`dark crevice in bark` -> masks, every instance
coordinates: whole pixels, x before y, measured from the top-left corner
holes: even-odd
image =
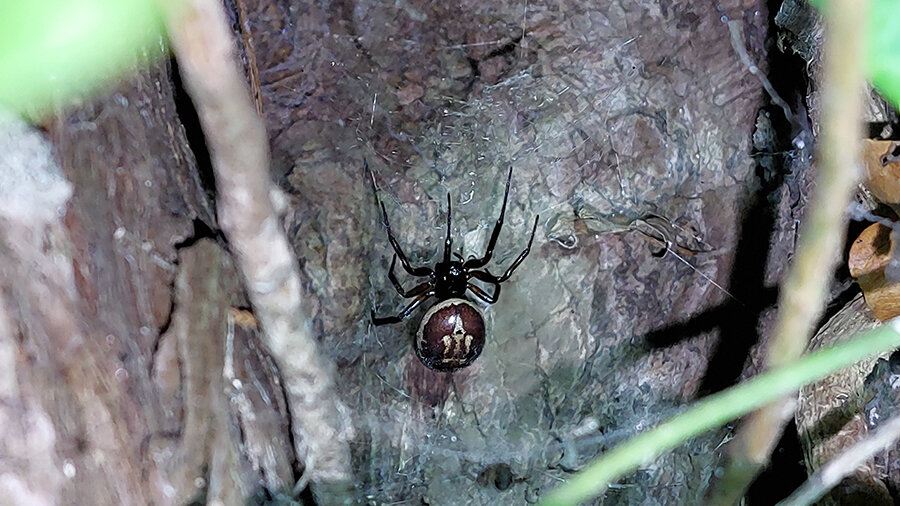
[[[172,323],[176,308],[176,282],[180,266],[180,256],[173,261],[174,271],[168,286],[169,300],[169,306],[166,314],[166,318],[162,323],[157,330],[155,341],[150,352],[150,359],[148,365],[148,378],[154,378],[154,371],[156,367],[158,353],[163,340]]]
[[[799,55],[780,51],[774,41],[779,29],[775,22],[775,17],[782,5],[782,0],[769,0],[768,5],[769,16],[767,57],[768,69],[767,74],[777,92],[792,106],[795,118],[792,123],[778,111],[772,111],[771,117],[777,140],[784,146],[784,154],[776,158],[779,170],[773,183],[790,185],[799,177],[795,172],[805,166],[793,155],[802,155],[802,149],[795,151],[791,147],[799,147],[795,141],[801,139],[808,144],[805,149],[811,151],[813,142],[805,99],[810,87],[806,70],[807,64]],[[752,483],[745,496],[748,504],[772,504],[786,497],[806,480],[806,470],[803,464],[803,453],[793,419],[785,428],[779,441],[771,456],[769,465]],[[771,197],[777,194],[777,186],[771,185],[768,200],[772,200],[770,212],[774,212],[779,202]],[[774,223],[768,223],[766,234],[771,234],[774,229]],[[747,252],[738,249],[738,259]],[[804,132],[798,132],[798,128],[803,128]]]
[[[193,231],[191,235],[183,240],[175,244],[176,250],[192,247],[198,242],[204,239],[212,239],[224,246],[224,237],[220,231],[211,229],[208,224],[199,219],[193,219]]]
[[[188,144],[196,159],[198,177],[205,193],[215,209],[216,195],[216,184],[210,156],[198,114],[181,78],[177,62],[173,56],[170,60],[172,68],[172,80],[174,100],[177,114],[184,128]]]
[[[521,41],[525,35],[524,33],[514,38],[509,42],[489,53],[484,59],[488,59],[499,56],[515,56],[514,52],[518,48]]]

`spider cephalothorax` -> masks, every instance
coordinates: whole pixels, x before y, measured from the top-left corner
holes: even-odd
[[[415,343],[416,352],[423,364],[434,370],[450,372],[469,365],[481,354],[485,341],[485,321],[480,309],[473,303],[465,298],[467,291],[488,304],[496,302],[500,292],[500,283],[506,281],[529,253],[540,216],[536,216],[530,238],[527,246],[501,276],[495,276],[484,268],[491,260],[504,219],[512,171],[510,167],[507,179],[500,215],[495,225],[483,257],[464,259],[452,251],[450,194],[447,195],[447,231],[442,258],[433,268],[412,266],[392,232],[385,207],[378,197],[374,176],[369,170],[390,243],[395,252],[388,275],[390,281],[401,296],[413,299],[398,315],[378,318],[372,310],[371,316],[374,325],[380,325],[400,322],[428,298],[435,297],[438,301],[424,316],[417,333]],[[403,289],[394,272],[398,257],[405,271],[411,276],[428,278],[410,290]],[[471,282],[472,277],[493,287],[493,294]]]

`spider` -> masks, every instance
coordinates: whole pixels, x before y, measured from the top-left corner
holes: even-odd
[[[413,300],[395,316],[378,317],[372,309],[371,318],[374,325],[398,323],[429,298],[434,297],[438,300],[425,314],[419,326],[415,341],[416,355],[426,367],[439,371],[450,372],[469,366],[480,354],[485,342],[485,319],[479,307],[465,298],[467,291],[489,305],[498,301],[501,283],[507,280],[530,252],[539,218],[536,215],[528,244],[502,275],[496,276],[484,268],[491,260],[503,224],[510,186],[512,166],[508,173],[502,207],[483,257],[466,259],[452,250],[450,193],[447,194],[447,230],[442,259],[432,268],[412,265],[393,234],[385,207],[379,197],[374,175],[365,162],[365,169],[371,176],[373,189],[394,254],[388,274],[389,279],[400,296]],[[404,270],[410,275],[427,279],[409,290],[404,289],[394,273],[398,257]],[[473,278],[493,286],[492,294],[469,281]]]

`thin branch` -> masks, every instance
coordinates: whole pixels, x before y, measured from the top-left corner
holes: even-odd
[[[737,20],[729,20],[727,24],[730,32],[732,47],[735,51],[749,72],[757,77],[769,96],[772,103],[781,108],[787,120],[792,123],[795,121],[794,116],[789,105],[785,102],[777,92],[767,77],[752,60],[746,49],[743,34],[743,26],[741,22]]]
[[[870,459],[883,450],[891,446],[900,439],[900,417],[894,417],[866,437],[852,445],[839,455],[831,460],[814,474],[799,488],[786,499],[778,504],[780,506],[804,506],[814,503]]]
[[[270,197],[268,139],[234,55],[234,44],[221,2],[213,0],[159,0],[166,14],[169,35],[184,81],[199,115],[212,161],[217,186],[219,221],[236,257],[251,302],[260,323],[265,344],[279,365],[289,402],[297,457],[305,464],[304,477],[330,491],[338,490],[335,485],[350,481],[349,441],[353,435],[347,408],[336,397],[332,365],[320,356],[310,320],[307,299],[300,282],[298,267]],[[316,497],[322,503],[342,502],[347,500],[333,497]]]
[[[778,367],[799,357],[805,350],[814,325],[823,308],[831,270],[839,258],[845,227],[845,212],[860,174],[859,163],[863,87],[864,83],[863,50],[868,2],[864,0],[832,0],[823,13],[827,28],[824,52],[822,111],[822,132],[817,141],[818,175],[815,193],[807,220],[802,227],[794,263],[780,293],[778,318],[765,362],[769,368]],[[751,415],[732,444],[732,461],[721,482],[714,503],[731,505],[740,498],[749,484],[766,463],[788,420],[793,414],[793,399],[786,396]]]

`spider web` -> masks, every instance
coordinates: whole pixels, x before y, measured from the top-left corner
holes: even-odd
[[[506,218],[489,271],[500,273],[526,246],[534,215],[541,215],[532,253],[502,288],[498,303],[485,308],[489,335],[483,355],[469,368],[449,376],[424,370],[410,349],[423,306],[402,323],[374,328],[365,316],[372,307],[381,315],[396,314],[405,304],[386,278],[392,252],[367,180],[353,176],[362,199],[345,205],[361,216],[356,237],[320,212],[316,230],[296,230],[304,270],[323,300],[321,311],[326,347],[340,366],[341,394],[352,408],[359,436],[352,449],[358,485],[371,503],[516,504],[533,501],[611,446],[674,413],[694,397],[713,344],[712,331],[664,349],[648,348],[642,336],[728,298],[725,288],[741,198],[754,164],[747,154],[758,88],[731,50],[728,30],[718,12],[627,0],[602,6],[532,3],[460,4],[436,19],[434,5],[375,5],[353,11],[356,38],[328,38],[331,61],[366,60],[367,65],[343,63],[350,104],[362,104],[350,125],[356,136],[339,150],[361,154],[373,169],[396,236],[414,265],[433,265],[440,255],[446,229],[446,195],[451,196],[455,253],[481,256],[500,209],[507,168],[514,167]],[[612,487],[600,503],[698,503],[721,456],[724,429],[682,446]],[[318,251],[364,244],[361,265],[320,259]],[[332,174],[295,172],[293,183],[307,194],[328,190],[319,183]],[[399,279],[409,289],[418,281],[397,268]],[[354,272],[363,271],[362,290],[355,291]],[[724,2],[722,9],[738,8],[739,2]]]

